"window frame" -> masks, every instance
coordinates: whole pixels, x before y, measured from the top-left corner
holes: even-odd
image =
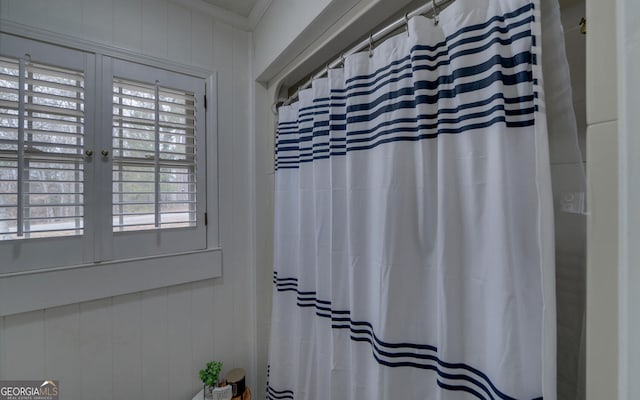
[[[205,145],[196,147],[196,201],[199,206],[204,206],[204,210],[197,208],[196,227],[175,228],[121,232],[114,232],[111,228],[109,237],[112,242],[113,253],[109,255],[104,255],[105,260],[112,260],[115,253],[119,259],[124,259],[199,250],[205,249],[207,243],[205,226],[206,200],[206,127],[204,118],[196,118],[196,141]],[[183,90],[193,92],[201,114],[206,114],[204,107],[205,86],[203,80],[190,77],[170,71],[150,67],[136,63],[111,57],[103,57],[103,66],[102,91],[107,90],[111,96],[114,79],[119,78],[150,84],[157,82],[170,82],[169,86],[173,85],[173,89]],[[108,143],[103,143],[101,147],[108,150],[110,155],[114,154],[112,146],[112,124],[113,104],[109,101],[107,105],[103,105],[103,115],[109,115],[102,123],[104,133],[109,131],[109,135],[103,135],[103,142],[108,140]],[[107,188],[99,188],[102,192],[100,197],[107,198],[111,201],[113,195],[111,186]],[[107,162],[110,181],[112,168],[113,158],[109,156]],[[110,205],[108,216],[109,225],[112,224],[112,209]]]
[[[31,269],[40,269],[48,266],[75,265],[92,261],[94,246],[93,240],[94,232],[94,217],[85,213],[83,235],[73,236],[34,238],[0,241],[0,274],[19,272]],[[92,139],[86,133],[86,127],[92,126],[95,122],[95,87],[86,83],[93,81],[97,78],[95,71],[95,55],[69,48],[57,47],[54,52],[51,45],[28,39],[0,34],[0,47],[3,56],[19,59],[28,58],[34,62],[82,71],[85,79],[85,132],[84,139],[85,147],[90,146]],[[85,169],[83,186],[85,191],[84,202],[85,208],[92,203],[95,191],[93,175],[87,174]],[[85,159],[85,168],[87,163]]]
[[[203,79],[206,83],[203,95],[207,96],[208,106],[204,114],[206,144],[200,147],[207,157],[198,167],[205,176],[198,190],[206,195],[206,201],[198,212],[207,211],[209,221],[204,228],[204,247],[195,250],[173,249],[163,254],[129,253],[117,251],[114,241],[108,234],[95,235],[94,232],[113,233],[111,216],[112,196],[99,195],[93,185],[97,182],[112,181],[111,161],[108,167],[85,171],[85,207],[106,210],[101,217],[92,218],[90,212],[85,213],[85,231],[83,236],[22,239],[0,242],[0,316],[35,310],[218,277],[222,275],[222,250],[219,245],[217,107],[217,73],[213,70],[174,62],[74,37],[2,20],[0,27],[0,48],[3,55],[18,58],[26,53],[30,54],[34,62],[64,66],[64,61],[80,55],[85,73],[85,146],[99,152],[106,144],[111,149],[112,139],[112,99],[100,99],[96,97],[97,85],[103,85],[106,62],[133,63]],[[19,260],[12,269],[6,268],[5,257]],[[41,52],[51,52],[51,58],[36,56]],[[90,130],[100,130],[108,133],[100,135],[91,134]],[[110,116],[98,121],[99,114]],[[112,91],[110,79],[108,94]]]

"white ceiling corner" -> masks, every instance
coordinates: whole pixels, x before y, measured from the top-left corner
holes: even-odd
[[[210,16],[229,24],[239,29],[247,31],[253,30],[270,5],[273,0],[174,0],[179,3],[193,10],[205,13]]]
[[[256,26],[271,4],[273,0],[255,0],[254,5],[248,17],[248,23],[251,30],[255,29]]]
[[[227,9],[221,7],[202,0],[173,0],[176,2],[192,10],[204,13],[210,16],[241,30],[248,30],[248,18],[240,15]]]

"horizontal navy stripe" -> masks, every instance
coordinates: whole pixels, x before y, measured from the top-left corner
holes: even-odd
[[[267,398],[270,399],[294,399],[294,392],[290,390],[278,391],[274,389],[270,386],[268,384],[267,389]]]
[[[496,37],[479,47],[468,49],[452,54],[449,58],[434,64],[421,63],[420,65],[415,65],[417,61],[434,61],[439,57],[436,55],[413,55],[411,61],[414,63],[413,70],[421,70],[436,71],[440,66],[450,65],[452,60],[467,55],[483,53],[492,46],[497,43],[505,46],[510,45],[519,40],[525,38],[532,37],[532,34],[530,30],[526,30],[518,33],[506,39]]]
[[[299,114],[299,117],[304,117],[316,115],[327,114],[329,110],[325,111],[317,111],[318,109],[327,108],[329,104],[324,104],[326,105],[317,105],[311,106],[312,110],[308,112]]]
[[[455,70],[449,75],[441,76],[434,80],[428,81],[418,81],[413,83],[413,87],[407,87],[395,92],[398,94],[394,97],[416,93],[414,89],[421,89],[434,90],[443,85],[452,83],[457,79],[482,73],[487,71],[498,64],[504,68],[513,68],[519,65],[531,63],[532,55],[529,51],[524,51],[512,57],[503,57],[499,55],[494,56],[482,63],[474,66],[464,67]],[[426,65],[415,65],[407,64],[405,68],[411,68],[410,72],[383,82],[371,89],[363,91],[349,93],[346,97],[353,97],[372,94],[389,84],[414,76],[412,72],[425,69],[430,70],[434,70],[442,65],[437,65],[433,67]],[[329,106],[336,107],[331,104],[325,104],[321,105],[316,105],[305,108],[317,110],[316,111],[298,115],[298,124],[305,122],[311,122],[313,118],[300,118],[304,116],[329,114]],[[384,100],[389,99],[383,96],[367,103],[371,108]],[[347,108],[347,112],[359,110],[358,105],[352,105]],[[360,84],[357,88],[370,86],[370,84]],[[463,93],[469,90],[465,90],[456,93]],[[327,109],[318,111],[321,107]],[[453,97],[451,96],[439,96],[442,97]],[[514,84],[508,83],[505,80],[505,84]],[[468,83],[464,85],[469,85],[473,83]],[[503,75],[507,77],[510,75]]]
[[[443,114],[456,114],[464,110],[485,106],[496,100],[501,100],[506,104],[511,104],[532,102],[535,99],[533,95],[511,98],[505,97],[503,92],[499,92],[486,99],[479,101],[460,105],[455,108],[446,108],[438,109],[436,113],[428,114],[420,114],[412,118],[407,118],[397,119],[380,123],[374,127],[366,130],[354,131],[349,132],[349,135],[357,135],[371,133],[383,126],[389,126],[395,123],[417,123],[421,120],[425,120],[434,119]],[[277,144],[277,149],[281,151],[280,145],[290,143],[298,143],[301,141],[311,140],[312,136],[307,136],[296,139],[278,139]],[[522,115],[526,113],[521,110],[528,110],[530,107],[523,109],[505,110],[505,115]],[[363,122],[368,120],[364,118],[359,120],[354,117],[352,122]],[[344,138],[333,138],[330,140],[341,141],[347,140]],[[328,131],[323,131],[317,135],[324,136],[328,134]],[[346,118],[346,114],[341,116],[335,116],[338,118]],[[331,128],[335,130],[336,125],[331,125]]]
[[[503,45],[509,45],[518,40],[531,36],[531,31],[527,30],[516,34],[510,38],[504,39],[497,37],[481,46],[451,54],[448,58],[441,60],[434,64],[421,63],[417,65],[417,61],[428,61],[433,62],[445,55],[447,55],[450,49],[434,55],[419,55],[413,54],[417,46],[412,49],[412,55],[408,55],[397,61],[391,63],[388,65],[395,65],[406,63],[378,77],[374,81],[360,83],[347,86],[347,92],[357,89],[369,87],[381,81],[385,78],[402,73],[402,75],[385,82],[395,82],[408,77],[412,77],[412,71],[425,70],[434,71],[443,66],[450,65],[451,61],[460,57],[484,52],[496,43]],[[384,86],[385,81],[376,87]],[[524,22],[530,22],[530,18],[522,21]],[[375,89],[368,91],[371,92],[375,91]],[[530,55],[529,60],[533,59]]]
[[[316,315],[327,318],[331,318],[333,322],[350,322],[346,325],[341,325],[333,324],[331,328],[338,329],[348,329],[354,334],[364,334],[369,335],[365,338],[351,335],[352,340],[369,342],[372,346],[372,352],[377,361],[384,365],[391,367],[409,366],[417,368],[434,370],[439,376],[449,379],[461,379],[475,384],[481,388],[487,393],[490,399],[494,399],[491,393],[485,385],[476,379],[467,375],[447,373],[438,369],[435,365],[416,362],[394,362],[381,359],[377,356],[379,355],[390,358],[413,358],[419,360],[430,360],[435,362],[441,366],[452,369],[461,369],[475,373],[485,380],[501,399],[508,400],[516,400],[511,397],[506,395],[496,388],[486,375],[480,371],[463,363],[448,363],[441,360],[436,356],[427,354],[420,354],[405,352],[391,352],[383,350],[378,346],[393,348],[410,348],[437,352],[437,347],[429,345],[419,345],[408,343],[388,343],[384,342],[378,338],[374,331],[371,323],[363,321],[354,321],[349,318],[343,318],[333,317],[329,314],[316,312]],[[315,306],[316,310],[329,312],[341,315],[350,314],[349,310],[331,310],[330,308]],[[298,306],[307,308],[314,307],[314,304],[303,304],[297,303]],[[278,281],[292,278],[277,278],[277,272],[274,272],[274,281]],[[330,304],[330,301],[319,301],[315,299],[318,302]],[[314,292],[302,292],[294,290],[299,293],[316,293]],[[354,327],[364,327],[367,329],[358,329]]]
[[[384,121],[369,129],[349,131],[347,135],[351,136],[365,134],[369,134],[374,132],[383,126],[389,126],[395,123],[417,123],[420,121],[436,119],[444,114],[458,114],[462,111],[472,108],[476,108],[486,106],[497,100],[504,100],[505,104],[509,104],[503,93],[497,93],[492,96],[484,100],[460,105],[455,108],[442,108],[437,110],[437,112],[429,114],[419,114],[414,117],[393,119],[392,121]],[[502,104],[498,104],[487,111],[480,113],[476,113],[464,115],[457,118],[445,118],[436,120],[439,123],[457,123],[469,119],[468,115],[476,115],[481,114],[488,115],[495,111],[504,111],[506,115],[522,115],[527,113],[523,110],[529,110],[531,107],[508,110]],[[519,98],[523,103],[527,103],[533,101],[533,96],[525,96]],[[360,121],[359,122],[369,121],[368,120]]]
[[[369,102],[365,103],[351,105],[347,107],[347,114],[362,111],[369,111],[375,108],[381,104],[402,96],[415,96],[414,99],[388,105],[379,109],[374,113],[369,115],[367,120],[371,120],[381,114],[387,112],[402,108],[414,108],[420,104],[436,104],[439,99],[448,98],[453,98],[461,94],[480,90],[488,87],[496,82],[501,82],[503,85],[508,86],[524,83],[532,82],[532,72],[529,70],[518,72],[514,74],[506,74],[501,71],[496,71],[484,78],[476,81],[459,84],[450,89],[444,89],[439,91],[432,95],[415,95],[415,91],[424,89],[431,90],[434,88],[429,81],[418,81],[413,84],[415,86],[402,88],[395,91],[390,91]],[[347,123],[353,122],[348,116]],[[356,118],[362,118],[367,116],[357,116]]]
[[[441,362],[436,356],[404,352],[397,352],[395,353],[382,350],[378,345],[391,348],[404,348],[423,349],[433,351],[437,351],[436,346],[426,345],[418,345],[407,343],[386,343],[380,340],[375,333],[372,326],[369,322],[359,321],[354,321],[348,318],[332,318],[332,321],[347,321],[351,324],[341,326],[333,325],[334,328],[346,328],[350,329],[352,333],[370,335],[366,338],[356,337],[352,336],[353,340],[369,342],[374,347],[377,354],[391,358],[414,358],[426,360],[431,360],[449,368],[467,369],[465,364],[454,364]],[[475,383],[484,388],[492,400],[493,398],[492,394],[477,380],[465,375],[454,375],[439,371],[433,367],[441,376],[449,379],[453,379],[457,377]],[[342,310],[337,312],[323,307],[316,307],[316,309],[323,311],[330,311],[334,313],[345,314],[349,314],[349,311]],[[407,363],[398,363],[381,360],[383,364],[391,366],[405,365]],[[298,304],[298,306],[305,307],[313,307],[313,304]],[[410,363],[414,366],[419,367],[424,367],[424,364],[414,363]],[[315,314],[327,318],[331,315],[320,313]],[[368,329],[357,329],[353,326],[365,327]],[[507,396],[500,396],[504,399],[513,399]],[[323,303],[331,303],[324,300]],[[372,340],[375,340],[375,344]]]
[[[281,395],[284,394],[293,394],[293,391],[289,390],[278,391],[272,388],[273,387],[268,387],[269,392],[272,393]]]
[[[383,139],[366,145],[356,146],[340,146],[336,145],[335,148],[344,150],[342,151],[332,151],[329,156],[342,156],[351,151],[368,150],[383,144],[395,142],[410,142],[437,138],[441,134],[459,134],[467,131],[487,128],[498,123],[504,123],[506,127],[513,128],[530,126],[534,126],[535,120],[531,119],[523,121],[509,121],[503,116],[498,116],[486,122],[467,125],[462,127],[449,129],[443,128],[436,129],[438,131],[412,136],[401,136]],[[278,158],[277,169],[285,169],[298,168],[299,164],[313,161],[313,159],[301,159],[298,161],[285,160],[281,161]],[[412,131],[416,132],[424,128],[422,126],[399,128],[380,132],[376,137],[384,136],[392,133]],[[291,148],[290,151],[297,151],[299,148]],[[352,143],[358,142],[355,139]]]
[[[460,133],[458,128],[443,128],[437,129],[440,124],[456,124],[472,119],[490,116],[498,111],[504,111],[504,115],[509,116],[520,116],[534,113],[534,108],[530,107],[525,109],[515,110],[505,110],[504,105],[499,104],[487,110],[479,112],[462,115],[457,118],[444,118],[436,120],[432,123],[420,124],[409,127],[404,126],[382,131],[372,136],[368,136],[363,138],[357,138],[347,139],[347,144],[367,142],[380,137],[399,132],[417,132],[421,130],[436,130],[436,133]],[[416,123],[423,119],[407,118],[406,121],[400,120],[381,122],[373,128],[366,130],[347,132],[348,137],[365,134],[370,134],[379,130],[380,128],[393,125],[400,123]]]
[[[449,58],[434,65],[424,64],[412,67],[412,63],[407,63],[401,67],[390,71],[378,77],[374,80],[370,82],[351,85],[346,88],[348,90],[370,86],[378,82],[382,79],[393,74],[396,74],[404,70],[435,70],[441,66],[450,64],[451,60],[466,55],[484,52],[488,48],[494,44],[499,43],[503,45],[511,45],[514,41],[531,36],[531,31],[522,31],[509,38],[505,39],[497,37],[479,47],[464,50],[460,52],[452,54]],[[505,33],[514,28],[531,22],[532,17],[529,17],[504,27],[498,26],[479,36],[466,38],[457,43],[451,44],[447,46],[446,51],[433,55],[422,55],[406,56],[399,60],[394,61],[376,72],[376,74],[384,69],[388,69],[410,60],[413,62],[424,60],[433,61],[444,55],[456,47],[476,41],[484,40],[494,33]],[[301,117],[313,114],[312,112],[303,112],[305,111],[328,106],[327,104],[315,104],[302,108],[298,111]],[[386,83],[398,81],[411,75],[410,72],[387,82],[383,83],[376,88],[359,94],[366,94],[377,90]],[[411,52],[426,50],[434,50],[429,46],[423,46],[417,45],[412,48]],[[330,100],[330,98],[321,98],[313,103],[321,103]],[[349,79],[347,82],[357,79],[362,79],[362,76]],[[529,62],[535,58],[531,55],[528,55]]]
[[[382,356],[389,357],[388,355],[378,349],[369,337],[359,337],[351,335],[350,338],[355,341],[369,343],[372,347],[372,356],[381,364],[390,367],[411,367],[419,369],[426,369],[434,371],[439,376],[454,380],[455,379],[469,382],[474,384],[484,391],[488,395],[490,400],[495,400],[495,398],[489,389],[484,384],[473,378],[467,375],[459,374],[448,374],[438,368],[438,358],[434,356],[430,356],[420,357],[423,359],[428,359],[433,361],[433,363],[426,363],[406,361],[391,361],[380,358]],[[485,396],[474,390],[473,392],[480,399],[485,399]],[[499,397],[505,400],[516,400],[507,395]],[[412,353],[407,353],[402,357],[412,357]]]
[[[372,324],[366,321],[355,321],[348,317],[337,317],[332,315],[351,315],[349,310],[333,310],[316,306],[316,315],[332,319],[332,329],[348,329],[351,333],[350,338],[355,341],[368,342],[372,347],[372,354],[378,363],[391,367],[412,367],[422,369],[427,369],[435,371],[439,377],[451,380],[465,381],[475,385],[487,394],[489,399],[495,399],[494,394],[502,400],[515,400],[514,398],[505,394],[496,387],[486,374],[475,368],[463,363],[451,363],[441,360],[437,355],[437,348],[431,345],[407,343],[388,343],[383,341],[376,335]],[[400,349],[403,348],[431,351],[436,354],[420,354],[413,352],[406,352],[390,351],[390,349]],[[412,358],[416,361],[390,361],[380,357],[391,358]],[[473,375],[443,371],[440,367],[451,369],[462,370]],[[469,393],[476,393],[476,397],[483,399],[487,398],[469,387]],[[277,271],[274,271],[274,281],[279,282],[282,278],[278,278]],[[298,305],[302,307],[314,307],[309,304]],[[321,313],[317,311],[326,311],[332,314]],[[423,363],[429,360],[433,363]],[[331,303],[326,300],[322,303]],[[355,335],[366,335],[365,337]],[[338,324],[335,322],[343,322]]]
[[[429,54],[417,55],[412,59],[417,60],[423,60],[434,61],[443,56],[448,55],[452,48],[454,48],[476,42],[480,43],[496,34],[505,34],[514,29],[532,23],[534,19],[531,15],[526,18],[505,26],[497,26],[479,36],[467,37],[449,46],[444,50],[434,54],[430,50]],[[509,37],[503,38],[496,36],[489,41],[477,47],[466,49],[456,53],[452,53],[449,59],[452,59],[466,55],[480,53],[497,43],[505,46],[509,46],[520,39],[532,36],[531,30],[527,29],[516,33]],[[412,53],[427,50],[421,45],[416,45],[411,49]]]
[[[495,22],[504,22],[508,19],[515,18],[530,11],[534,9],[534,3],[529,3],[516,10],[500,15],[494,16],[485,22],[465,27],[452,34],[447,36],[446,40],[451,40],[460,35],[464,33],[470,32],[478,30],[484,29],[490,25]]]
[[[511,57],[503,57],[499,55],[493,56],[481,64],[455,69],[448,75],[444,75],[429,81],[418,81],[412,82],[412,86],[419,85],[416,89],[425,89],[434,90],[443,85],[451,84],[458,79],[483,73],[498,65],[504,68],[513,68],[519,65],[525,64],[529,64],[531,60],[531,54],[528,50]],[[424,69],[428,69],[427,65],[415,65],[406,74],[384,81],[375,87],[367,90],[356,92],[349,92],[348,97],[353,97],[373,94],[388,85],[414,76],[413,72]]]
[[[306,157],[311,157],[316,154],[325,153],[331,149],[351,150],[355,149],[348,144],[370,142],[381,137],[401,132],[418,132],[422,130],[435,130],[441,124],[453,124],[461,122],[468,119],[487,117],[496,112],[504,110],[504,105],[496,105],[491,109],[483,112],[468,114],[455,119],[441,119],[429,124],[418,124],[418,119],[414,118],[409,118],[383,122],[371,129],[349,133],[350,136],[365,134],[370,134],[384,127],[405,123],[417,124],[414,126],[401,126],[382,131],[372,136],[348,139],[345,144],[335,145],[330,146],[330,142],[313,143],[313,151],[309,152],[312,148],[300,149],[307,152],[301,152],[296,156],[278,156],[276,160],[289,162],[302,160]],[[419,137],[416,136],[417,139],[432,139],[436,137],[440,134],[454,134],[461,133],[457,128],[440,128],[430,135]],[[525,109],[504,111],[506,116],[521,116],[535,113],[535,107],[530,107]],[[508,127],[515,127],[530,126],[533,120],[519,121],[510,121],[504,118],[504,121]],[[478,129],[477,124],[472,124],[470,129]],[[526,122],[523,126],[522,122]]]
[[[282,396],[277,395],[273,395],[268,393],[267,396],[267,400],[276,400],[285,399],[289,399],[293,400],[294,399],[293,395],[280,395]]]
[[[442,134],[458,134],[470,130],[474,130],[486,128],[497,123],[504,123],[508,127],[518,127],[531,126],[534,124],[534,120],[530,120],[521,122],[508,122],[504,116],[498,116],[487,122],[472,124],[462,128],[448,129],[439,128],[436,133],[430,133],[413,136],[403,136],[384,139],[366,145],[347,147],[347,151],[367,150],[372,149],[382,144],[401,141],[419,141],[425,139],[432,139]],[[380,136],[388,134],[386,132],[380,132]],[[415,131],[420,130],[420,127],[416,127]],[[414,129],[409,129],[410,131]]]
[[[453,391],[464,391],[471,394],[480,399],[484,399],[484,397],[478,392],[473,389],[466,386],[458,385],[449,385],[444,383],[439,380],[437,382],[438,386],[444,389],[450,390]]]
[[[358,115],[348,117],[344,114],[340,115],[331,115],[330,119],[335,121],[347,119],[347,124],[371,121],[379,117],[383,114],[403,109],[413,109],[422,104],[435,104],[440,98],[451,98],[461,93],[482,89],[498,81],[502,81],[507,86],[530,81],[531,71],[522,71],[514,75],[503,75],[499,70],[490,76],[480,81],[459,85],[452,89],[439,92],[434,95],[418,95],[412,99],[397,102],[381,107],[371,114]],[[329,127],[334,130],[345,130],[346,126],[339,124],[330,124],[329,120],[315,121],[312,126],[289,132],[278,131],[278,136],[299,134],[299,139],[278,139],[278,145],[308,141],[315,137],[328,135],[330,131],[324,130],[314,132],[314,128]],[[352,105],[348,111],[352,112],[370,109],[381,102],[391,100],[398,97],[415,94],[414,88],[409,87],[383,95],[373,104]],[[444,113],[456,113],[466,109],[485,105],[498,98],[504,98],[504,93],[498,93],[487,99],[477,102],[465,104],[453,109],[439,109],[436,114],[418,116],[418,119],[431,118]],[[511,104],[518,102],[533,101],[533,95],[516,98],[506,98],[504,103]],[[518,115],[512,110],[505,110],[507,115]],[[417,89],[423,89],[418,82]],[[301,136],[308,133],[313,133],[308,136]]]
[[[279,282],[298,282],[298,280],[297,278],[293,278],[289,277],[290,278],[277,278]],[[278,275],[274,274],[274,277]]]
[[[427,51],[434,52],[448,44],[453,48],[457,47],[457,43],[448,43],[462,34],[484,29],[486,28],[495,22],[503,22],[507,19],[515,18],[532,10],[534,5],[529,4],[524,6],[512,13],[508,13],[501,16],[496,16],[492,18],[484,23],[478,24],[468,27],[463,28],[448,36],[442,41],[434,45],[417,45],[411,48],[411,52],[418,51]],[[401,59],[380,68],[372,73],[355,76],[344,81],[347,85],[352,82],[358,80],[366,80],[374,78],[377,75],[384,72],[388,69],[404,61]],[[474,40],[483,40],[482,35],[468,38]],[[518,25],[510,24],[514,27],[520,26],[518,23]],[[530,22],[530,19],[526,19],[526,22]],[[460,44],[468,44],[468,42]]]

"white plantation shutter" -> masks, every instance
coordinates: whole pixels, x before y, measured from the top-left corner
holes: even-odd
[[[0,33],[0,276],[53,267],[80,266],[92,263],[197,251],[207,248],[206,209],[206,147],[204,97],[206,79],[98,54],[76,50]]]
[[[158,84],[151,85],[115,78],[113,84],[113,224],[115,232],[158,228],[191,227],[196,225],[197,204],[196,199],[195,106],[196,100],[193,93],[164,88]]]
[[[24,58],[16,59],[1,57],[0,62],[0,240],[57,236],[82,235],[84,227],[84,158],[83,154],[84,138],[84,72],[36,63]]]
[[[103,91],[109,89],[111,96],[111,138],[112,208],[111,219],[114,254],[123,258],[138,257],[204,249],[207,244],[205,221],[206,206],[205,119],[204,101],[205,83],[204,79],[121,60],[104,58],[103,67]]]

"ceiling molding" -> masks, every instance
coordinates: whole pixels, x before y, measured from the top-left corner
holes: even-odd
[[[248,17],[248,23],[249,29],[253,31],[262,17],[270,6],[273,0],[257,0]]]
[[[143,54],[138,51],[124,48],[108,44],[68,35],[4,19],[0,17],[0,33],[4,33],[29,39],[82,51],[89,53],[106,55],[115,58],[133,62],[168,70],[206,79],[214,73],[213,70],[169,60],[164,58]]]
[[[176,2],[190,9],[201,12],[243,31],[248,31],[252,29],[249,23],[249,19],[240,15],[215,5],[206,2],[202,0],[173,0]],[[258,4],[266,1],[270,4],[271,0],[260,0]]]

